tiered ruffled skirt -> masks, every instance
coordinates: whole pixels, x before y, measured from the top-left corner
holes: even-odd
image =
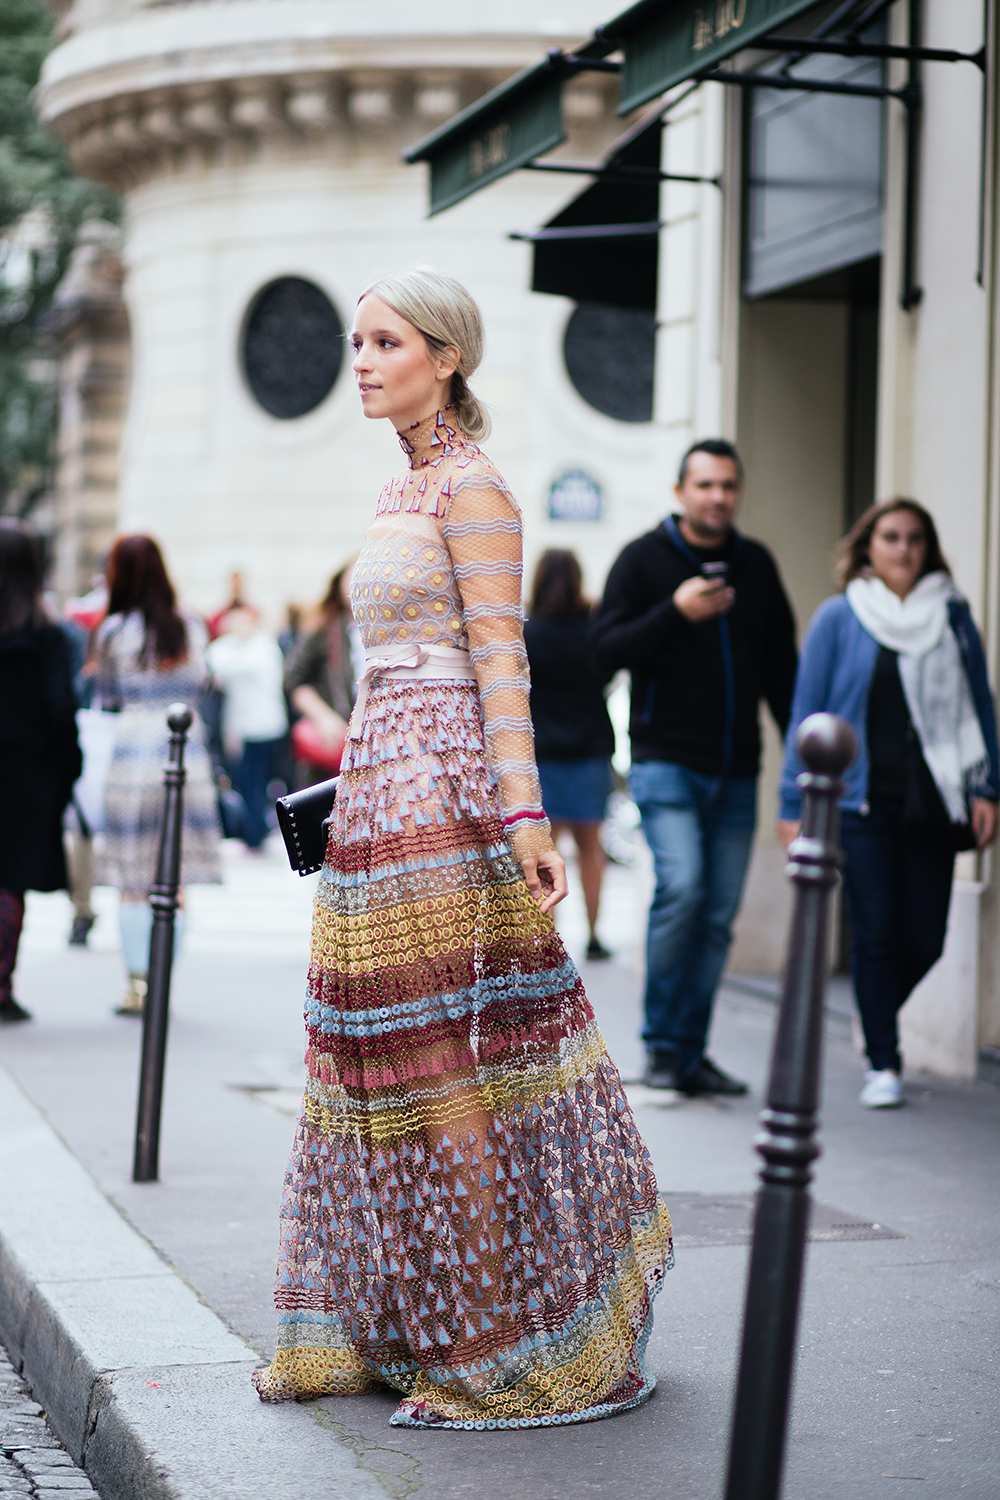
[[[316,906],[306,1015],[309,1079],[285,1185],[277,1291],[279,1335],[275,1360],[253,1378],[265,1401],[358,1393],[386,1385],[404,1393],[392,1421],[401,1425],[504,1428],[591,1420],[634,1406],[654,1388],[644,1362],[654,1297],[672,1260],[669,1217],[658,1199],[651,1166],[580,981],[548,917],[541,916],[503,837],[496,790],[484,753],[481,712],[475,684],[418,681],[380,684],[369,695],[364,738],[347,749]]]

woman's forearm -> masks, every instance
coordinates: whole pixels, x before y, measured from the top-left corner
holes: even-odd
[[[334,709],[326,703],[315,689],[308,685],[301,685],[293,690],[291,697],[292,705],[317,725],[324,725],[332,717],[339,722],[343,722]]]

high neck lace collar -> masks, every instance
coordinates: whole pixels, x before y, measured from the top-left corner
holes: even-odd
[[[454,407],[449,405],[403,431],[397,433],[401,447],[408,457],[411,469],[415,470],[438,463],[441,459],[467,445],[468,441],[458,423]]]

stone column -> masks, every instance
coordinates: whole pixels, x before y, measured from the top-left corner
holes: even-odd
[[[61,598],[85,592],[101,568],[116,527],[119,453],[127,396],[130,352],[128,322],[121,294],[120,232],[111,224],[93,223],[84,226],[45,328],[57,346],[59,358],[58,398],[59,428],[56,485],[56,549],[54,585]]]

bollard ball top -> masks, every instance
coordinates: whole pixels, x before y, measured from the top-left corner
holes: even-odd
[[[839,777],[854,761],[858,750],[857,738],[850,724],[844,718],[825,712],[809,715],[800,725],[795,738],[796,749],[806,769],[815,774]]]
[[[186,734],[191,728],[193,721],[193,713],[187,704],[180,702],[170,705],[167,714],[167,724],[173,734]]]

